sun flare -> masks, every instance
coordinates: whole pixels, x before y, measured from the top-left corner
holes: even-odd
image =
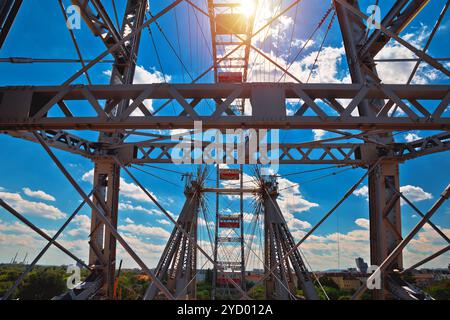
[[[255,13],[256,5],[255,0],[241,0],[239,9],[240,13],[241,13],[249,17],[253,15]]]

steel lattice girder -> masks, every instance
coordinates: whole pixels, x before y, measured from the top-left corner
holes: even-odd
[[[96,156],[98,156],[102,153],[100,149],[101,143],[94,142],[81,138],[77,136],[61,130],[57,131],[53,130],[39,132],[40,136],[51,146],[58,149],[81,155],[90,158]],[[33,134],[29,132],[19,131],[10,131],[6,133],[13,137],[14,137],[34,142],[37,142]]]
[[[408,143],[397,143],[388,145],[384,148],[368,143],[324,143],[320,142],[308,143],[282,143],[278,145],[264,145],[262,149],[267,149],[269,154],[273,154],[273,150],[278,150],[278,163],[283,164],[331,164],[354,165],[363,165],[374,161],[382,152],[384,156],[390,155],[391,158],[399,161],[403,161],[415,158],[419,156],[450,150],[450,133],[446,132]],[[173,163],[172,152],[174,148],[185,148],[194,155],[197,145],[179,144],[171,142],[165,143],[158,143],[144,142],[142,143],[131,143],[117,148],[116,152],[123,158],[125,162],[138,164],[147,163]],[[246,149],[246,163],[253,163],[248,159],[257,159],[257,157],[250,155]],[[226,164],[233,160],[225,156],[223,159]],[[208,142],[201,145],[202,151],[208,146]],[[222,148],[225,152],[226,147]]]
[[[367,86],[355,84],[250,84],[159,84],[106,86],[102,85],[88,86],[81,85],[64,87],[0,87],[0,130],[75,129],[107,130],[122,129],[155,129],[194,128],[194,120],[201,120],[203,128],[220,128],[237,129],[241,128],[320,129],[347,129],[434,130],[450,130],[450,118],[445,113],[450,101],[450,85],[375,85]],[[154,115],[132,116],[134,110],[146,108],[142,102],[147,99],[162,100],[175,98],[184,110],[183,114],[164,116]],[[389,102],[374,116],[361,116],[353,114],[358,105],[365,99],[382,99]],[[101,100],[113,100],[119,102],[125,99],[135,100],[120,116],[108,115],[103,109]],[[199,114],[188,101],[190,98],[198,105],[198,100],[211,99],[225,99],[222,104],[215,107],[215,111],[208,115]],[[231,112],[230,106],[233,101],[240,98],[249,98],[252,105],[252,115],[239,116]],[[347,107],[333,109],[314,100],[323,98],[340,99],[347,99],[351,101]],[[85,102],[76,107],[85,114],[91,113],[97,116],[74,115],[66,103],[72,100]],[[292,103],[293,99],[299,99],[302,103],[297,111],[288,115],[287,104]],[[69,110],[62,115],[52,117],[48,113],[63,106]],[[405,115],[392,115],[393,104],[388,103],[392,100]],[[434,100],[438,102],[434,107],[424,106],[424,100]]]

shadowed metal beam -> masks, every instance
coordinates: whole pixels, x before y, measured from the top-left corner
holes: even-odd
[[[450,196],[450,183],[443,192],[440,197],[433,205],[424,216],[402,241],[391,252],[388,256],[380,265],[377,269],[374,274],[382,274],[397,257],[417,233],[434,214],[443,204]],[[366,285],[363,285],[356,291],[352,297],[352,300],[359,299],[368,289]]]
[[[42,138],[36,133],[34,133],[36,138],[53,161],[70,183],[76,190],[88,205],[97,213],[97,217],[104,223],[105,227],[109,229],[111,233],[122,246],[130,255],[142,269],[152,280],[155,284],[168,299],[173,300],[173,296],[161,282],[134,251],[123,238],[114,227],[107,217],[97,207],[92,201],[85,193],[51,150]]]
[[[15,210],[5,202],[1,199],[0,200],[0,206],[3,206],[2,207],[13,215],[30,228],[37,233],[42,237],[48,241],[52,241],[52,238],[32,223],[22,215]],[[60,242],[53,241],[53,244],[59,249],[77,262],[82,265],[89,270],[91,269],[87,264],[80,259],[74,255],[59,243]]]
[[[34,267],[41,258],[54,243],[59,236],[73,219],[79,212],[85,204],[87,202],[83,201],[75,210],[64,223],[51,239],[39,253],[34,259],[31,264],[27,265],[25,270],[3,296],[1,299],[6,301],[14,291],[25,277]],[[94,191],[91,191],[88,196],[90,197]]]
[[[450,117],[445,113],[450,101],[450,85],[380,85],[342,84],[270,84],[247,83],[243,84],[163,84],[106,86],[102,85],[89,86],[51,87],[0,87],[0,130],[71,129],[79,130],[83,129],[111,131],[117,129],[157,129],[194,128],[194,120],[201,120],[204,129],[217,128],[232,129],[255,128],[274,129],[348,129],[371,130],[381,129],[402,130],[450,130]],[[225,104],[232,104],[231,96],[235,99],[250,99],[252,107],[252,115],[207,114],[198,112],[188,101],[192,99],[226,99]],[[143,116],[133,116],[132,112],[146,99],[160,100],[171,99],[175,97],[185,111],[185,115]],[[404,113],[403,117],[393,116],[390,112],[393,106],[388,103],[376,114],[361,116],[353,113],[359,103],[371,99],[381,99],[395,102]],[[128,108],[126,115],[117,115],[107,114],[102,108],[102,101],[111,99],[118,101],[136,99],[135,103]],[[50,112],[69,101],[85,101],[79,107],[79,112],[96,114],[96,116],[51,116]],[[347,99],[351,101],[347,107],[338,112],[315,100],[324,98]],[[288,113],[286,99],[297,99],[304,102],[295,114]],[[425,107],[417,101],[434,100],[437,105]],[[409,107],[408,102],[414,105],[415,109]]]

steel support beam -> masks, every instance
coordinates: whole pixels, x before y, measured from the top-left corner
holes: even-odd
[[[384,277],[389,277],[389,270],[392,265],[397,263],[399,257],[402,253],[403,250],[414,237],[418,232],[429,220],[443,204],[447,201],[450,196],[450,185],[447,185],[446,189],[443,192],[438,200],[437,200],[423,217],[409,233],[389,252],[388,256],[384,258],[384,260],[380,262],[376,272],[380,274]],[[353,295],[353,299],[359,299],[368,289],[366,285],[362,285]],[[387,275],[383,274],[387,272]]]
[[[429,0],[401,0],[395,2],[393,6],[385,16],[381,22],[381,25],[395,34],[399,35],[415,17],[429,2]],[[376,29],[359,50],[359,56],[362,58],[366,56],[375,57],[388,42],[391,38],[379,29]]]
[[[0,200],[0,206],[13,215],[27,226],[38,234],[43,238],[49,242],[52,242],[55,247],[56,247],[75,261],[84,267],[89,270],[91,269],[85,262],[74,255],[57,241],[52,241],[52,238],[39,228],[14,209],[1,199]]]
[[[4,0],[0,2],[0,49],[1,49],[7,37],[15,19],[17,15],[22,4],[23,0]]]
[[[105,227],[105,224],[95,208],[91,215],[91,238],[90,240],[91,246],[89,254],[89,264],[94,265],[101,271],[104,283],[100,295],[105,297],[112,298],[115,278],[116,244],[116,239],[111,235],[111,230]],[[102,211],[104,207],[108,208],[102,212],[116,230],[117,228],[120,181],[120,167],[116,166],[113,160],[95,160],[94,175],[93,183],[97,191],[93,201],[96,206]]]
[[[82,7],[81,11],[84,19],[95,35],[101,37],[105,45],[109,49],[120,43],[129,33],[138,29],[143,25],[148,4],[146,0],[128,0],[126,6],[120,32],[116,30],[114,25],[100,1],[96,0],[84,1],[72,0],[73,3]],[[90,263],[98,265],[103,272],[103,278],[104,284],[99,294],[112,300],[114,291],[116,252],[116,239],[111,235],[111,230],[105,227],[104,223],[98,216],[97,212],[93,209],[91,223],[91,248],[89,256]],[[95,160],[93,185],[98,191],[100,199],[94,199],[94,203],[100,200],[103,204],[99,208],[106,206],[107,211],[103,213],[116,230],[117,228],[120,181],[120,167],[111,159],[106,159]],[[112,69],[110,83],[113,86],[133,83],[141,36],[142,32],[136,32],[129,41],[122,43],[119,49],[112,52],[115,61]],[[106,114],[119,116],[129,107],[129,100],[123,99],[118,103],[113,99],[108,99],[102,109]],[[113,132],[100,132],[99,143],[114,143],[120,140],[123,135],[118,131]],[[97,257],[99,252],[102,257]]]
[[[155,129],[194,128],[194,120],[201,120],[204,129],[215,128],[233,129],[248,128],[310,129],[411,130],[450,130],[450,117],[445,113],[450,101],[450,85],[406,85],[318,84],[249,84],[162,84],[106,86],[36,87],[0,87],[0,130],[67,129],[82,129],[112,131],[120,129]],[[132,112],[138,108],[145,99],[162,100],[176,98],[186,114],[133,116]],[[393,116],[390,112],[393,106],[388,103],[383,105],[379,111],[360,115],[352,114],[356,107],[366,100],[378,100],[395,101],[400,109],[405,112],[404,116]],[[243,116],[226,114],[220,111],[235,100],[241,98],[250,98],[252,114]],[[202,114],[197,112],[187,100],[226,99],[222,106],[217,106],[213,114]],[[103,110],[102,100],[114,99],[120,101],[134,99],[134,103],[127,108],[126,112],[120,115],[109,114]],[[58,107],[59,102],[79,101],[78,115],[71,112],[71,116],[52,114]],[[323,98],[348,99],[351,103],[340,111],[336,111],[325,105],[314,101]],[[300,104],[292,106],[298,108],[294,114],[288,113],[286,99],[298,100]],[[409,101],[418,106],[414,109],[408,106]]]
[[[398,191],[399,187],[399,166],[397,161],[381,161],[369,175],[369,202],[370,220],[371,264],[379,266],[398,244],[402,239],[400,202],[400,198],[388,185],[393,185]],[[374,296],[376,299],[383,300],[389,297],[386,289],[387,277],[382,277],[382,290],[374,290]],[[400,253],[393,262],[388,266],[388,270],[403,269],[402,255]]]
[[[299,250],[295,246],[294,238],[289,231],[283,215],[276,201],[278,195],[278,191],[276,183],[271,181],[265,181],[263,189],[260,194],[262,199],[264,211],[264,254],[265,258],[264,265],[265,273],[270,275],[265,281],[265,288],[266,299],[284,300],[295,299],[295,293],[298,285],[302,288],[306,299],[311,300],[319,300],[312,278],[304,263]],[[282,259],[287,256],[287,259]]]
[[[155,270],[155,274],[161,281],[165,281],[167,287],[177,299],[188,300],[196,300],[196,281],[195,277],[197,270],[197,222],[201,204],[200,201],[200,193],[195,189],[194,185],[187,185],[185,190],[186,200],[176,223],[186,232],[186,234],[181,231],[176,226],[173,230]],[[146,300],[153,300],[158,298],[158,289],[152,282],[146,292],[144,298]]]
[[[401,219],[399,198],[388,186],[388,182],[399,188],[399,167],[397,161],[389,161],[383,160],[370,167],[369,182],[369,202],[371,257],[371,265],[378,265],[385,259],[401,240]],[[364,46],[367,32],[366,21],[354,12],[360,12],[358,0],[334,0],[335,6],[344,43],[350,73],[353,83],[363,84],[367,83],[379,86],[381,81],[378,76],[374,60],[374,54],[366,53],[362,56],[359,49]],[[377,116],[389,111],[396,104],[405,111],[406,104],[399,99],[393,98],[385,104],[385,99],[378,97],[371,99],[361,100],[358,105],[359,114],[365,116]],[[386,144],[393,143],[394,139],[390,131],[383,134],[372,135],[371,138]],[[385,299],[387,294],[387,276],[382,280],[383,284],[382,289],[374,292],[374,299]],[[402,258],[400,254],[394,262],[388,267],[390,271],[402,267]],[[390,12],[383,22],[394,19],[395,15]],[[397,1],[394,7],[404,4],[409,1]],[[388,39],[381,45],[377,43],[379,51],[387,43]],[[413,16],[410,11],[409,17]]]
[[[304,235],[302,239],[298,242],[287,252],[282,256],[278,262],[265,272],[264,276],[251,287],[247,292],[250,293],[256,288],[258,284],[265,280],[269,278],[280,264],[289,259],[290,255],[294,253],[307,238],[314,233],[316,229],[320,227],[345,200],[351,195],[370,173],[374,170],[374,166],[371,166],[371,168],[365,172],[359,180],[350,188],[347,191],[341,199],[321,218],[319,222]],[[380,161],[379,159],[375,164],[375,167]]]
[[[164,294],[169,299],[173,299],[172,295],[143,261],[134,251],[116,229],[109,218],[105,216],[104,212],[108,210],[102,201],[98,201],[99,207],[88,196],[77,183],[60,161],[51,150],[49,146],[45,142],[37,133],[35,136],[46,152],[70,183],[92,210],[96,212],[97,216],[112,235],[130,255],[141,268],[152,280]]]

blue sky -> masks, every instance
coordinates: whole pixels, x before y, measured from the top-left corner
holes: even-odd
[[[0,161],[0,197],[10,203],[34,223],[51,233],[59,227],[80,202],[78,195],[52,163],[40,146],[1,134],[2,155]],[[183,3],[177,10],[161,18],[159,23],[189,71],[184,69],[158,29],[152,25],[152,31],[161,61],[160,66],[148,32],[143,33],[135,83],[161,82],[164,78],[173,83],[189,82],[211,65],[209,20]],[[354,267],[354,257],[361,256],[368,260],[368,204],[364,192],[365,181],[357,194],[350,196],[329,220],[301,247],[313,269],[328,269],[340,267]],[[57,2],[49,0],[26,0],[8,39],[0,53],[0,57],[77,58]],[[304,182],[340,169],[329,170],[290,177],[280,181],[281,187],[301,184],[283,192],[280,197],[280,205],[296,238],[300,237],[324,215],[357,180],[365,172],[361,169],[355,169],[311,183]],[[155,264],[171,229],[157,209],[141,195],[128,177],[123,173],[119,229],[130,243],[151,267]],[[265,42],[260,36],[253,42],[256,46],[282,63],[290,61],[329,7],[329,1],[303,0],[295,16],[295,8],[272,25]],[[448,152],[428,156],[401,164],[400,182],[405,194],[410,196],[420,210],[426,211],[437,199],[450,180],[450,158]],[[59,85],[79,69],[78,64],[27,64],[23,65],[0,63],[0,85]],[[19,259],[28,252],[30,260],[46,243],[4,211],[0,209],[0,262],[7,262],[19,251]],[[321,53],[318,66],[311,75],[311,82],[348,82],[349,78],[338,24],[335,20]],[[160,180],[136,170],[132,171],[171,213],[178,215],[184,201],[183,184],[179,174],[151,168],[143,168],[173,183]],[[401,35],[419,48],[423,46],[445,1],[431,1]],[[60,240],[76,254],[86,260],[88,249],[87,239],[90,211],[85,207]],[[433,230],[425,227],[408,248],[405,254],[406,266],[442,248],[445,244]],[[85,190],[89,192],[92,163],[82,157],[59,151],[54,151]],[[323,27],[298,60],[293,63],[291,71],[305,81],[308,75],[325,31]],[[85,59],[91,59],[104,51],[104,44],[92,35],[86,25],[82,23],[82,29],[75,32]],[[394,65],[379,64],[380,75],[385,83],[405,83],[412,68],[411,63],[398,63]],[[447,44],[450,19],[447,14],[428,52],[432,57],[450,57],[450,48]],[[281,74],[252,53],[250,81],[276,81]],[[331,137],[334,135],[320,131],[298,130],[292,133],[281,132],[282,141],[306,141]],[[449,83],[449,79],[423,63],[415,79],[416,83]],[[108,84],[110,64],[97,64],[89,73],[95,84]],[[450,202],[432,218],[450,237]],[[409,58],[413,56],[398,44],[391,42],[379,57]],[[403,232],[407,232],[419,221],[412,209],[402,204]],[[52,248],[42,259],[42,263],[54,264],[71,263],[70,259]],[[256,24],[263,24],[264,12],[276,13],[278,1],[261,1],[261,17]],[[396,133],[396,141],[404,141],[437,133],[414,131],[409,133]],[[318,167],[286,165],[280,168],[280,174],[307,170]],[[239,202],[221,198],[221,207],[236,212],[239,208]],[[445,267],[448,263],[450,255],[446,254],[428,265],[434,267]],[[192,166],[165,165],[160,167],[183,172],[195,170]],[[157,13],[171,1],[152,1],[151,12]],[[135,265],[123,250],[118,250],[118,259],[124,259],[126,267]],[[382,1],[382,15],[388,10],[394,1]],[[82,136],[96,139],[96,133],[76,132]],[[200,240],[207,241],[206,227],[202,226]],[[246,200],[245,211],[251,216],[251,202]],[[212,217],[214,209],[214,198],[210,195],[209,202]],[[211,72],[201,82],[210,83],[213,78]],[[361,7],[365,8],[375,1],[361,1]],[[80,77],[75,83],[86,83],[85,77]],[[291,1],[281,1],[283,9]],[[104,6],[112,13],[108,0]],[[206,1],[194,1],[204,7]],[[246,173],[251,174],[251,168],[246,168]]]

